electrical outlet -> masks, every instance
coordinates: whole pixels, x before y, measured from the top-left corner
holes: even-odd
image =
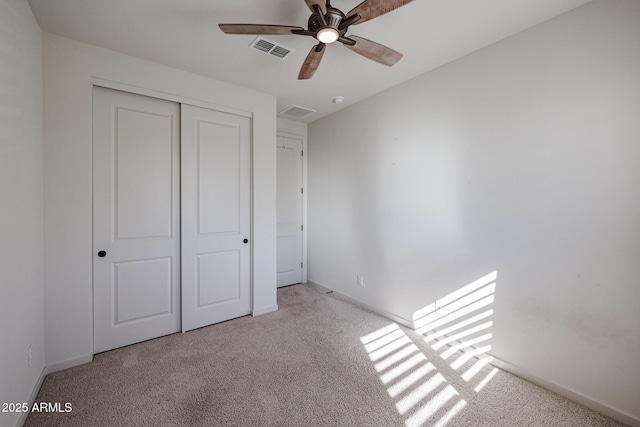
[[[32,346],[31,344],[28,348],[28,362],[30,368],[32,365]]]
[[[363,287],[364,285],[364,277],[359,275],[357,277],[357,282],[358,286],[359,286]]]

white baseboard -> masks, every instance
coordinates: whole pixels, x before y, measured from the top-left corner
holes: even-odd
[[[252,316],[254,317],[273,312],[278,310],[278,304],[274,305],[258,309],[254,309],[252,312]]]
[[[536,376],[519,367],[490,354],[493,358],[491,364],[524,379],[591,409],[597,412],[633,427],[640,427],[640,419],[595,400],[555,383]]]
[[[87,355],[83,356],[77,358],[69,359],[65,361],[50,365],[46,366],[47,373],[52,373],[84,364],[92,362],[93,358],[92,353]]]
[[[387,318],[411,329],[413,329],[413,322],[410,321],[404,318],[377,308],[350,296],[313,281],[307,281],[307,283],[323,293],[333,292],[334,293],[353,304],[361,307]]]
[[[28,401],[29,408],[32,408],[46,376],[48,373],[47,367],[43,367],[43,368],[33,388]],[[17,426],[23,426],[26,421],[30,411],[26,412],[23,412],[18,420]]]
[[[587,397],[579,393],[529,373],[523,369],[499,358],[492,354],[486,353],[494,358],[491,364],[524,379],[591,409],[599,413],[633,427],[640,427],[640,419],[622,411],[611,407],[603,403]],[[334,292],[350,302],[374,312],[412,329],[415,329],[412,322],[403,318],[372,306],[328,287],[312,281],[308,281],[307,283],[323,293]]]

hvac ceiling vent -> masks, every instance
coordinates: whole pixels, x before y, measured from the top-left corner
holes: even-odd
[[[317,111],[313,110],[299,106],[295,105],[290,105],[292,106],[288,107],[280,112],[281,115],[286,115],[297,118],[302,118],[307,116],[316,112]]]
[[[284,60],[295,51],[291,49],[271,41],[259,36],[251,43],[250,47],[257,50],[262,52]]]

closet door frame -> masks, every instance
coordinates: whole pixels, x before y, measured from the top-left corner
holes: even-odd
[[[99,87],[127,92],[136,95],[141,95],[177,103],[180,105],[184,104],[202,108],[236,115],[248,118],[250,121],[250,130],[251,134],[250,143],[250,206],[251,213],[250,228],[250,235],[253,242],[255,223],[254,186],[254,116],[252,112],[247,111],[169,93],[161,92],[155,90],[95,77],[91,77],[91,81],[92,93],[94,87]],[[256,290],[254,284],[255,256],[255,247],[252,243],[250,257],[250,283],[251,315],[255,316],[267,313],[278,309],[278,305],[273,305],[265,307],[256,307],[255,302],[255,296]],[[89,303],[91,312],[91,352],[95,355],[94,346],[93,305],[93,282],[91,285],[91,299]],[[274,291],[276,284],[274,280]],[[93,262],[91,268],[93,271]]]

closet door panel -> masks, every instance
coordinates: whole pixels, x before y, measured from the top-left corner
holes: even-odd
[[[182,173],[182,329],[186,331],[249,314],[251,305],[251,241],[250,178],[251,126],[249,118],[232,114],[200,108],[183,104],[181,112],[182,127],[182,142],[181,151]]]
[[[94,353],[96,353],[180,331],[180,216],[179,105],[172,102],[96,87],[94,91],[93,142],[93,225],[94,309]]]

